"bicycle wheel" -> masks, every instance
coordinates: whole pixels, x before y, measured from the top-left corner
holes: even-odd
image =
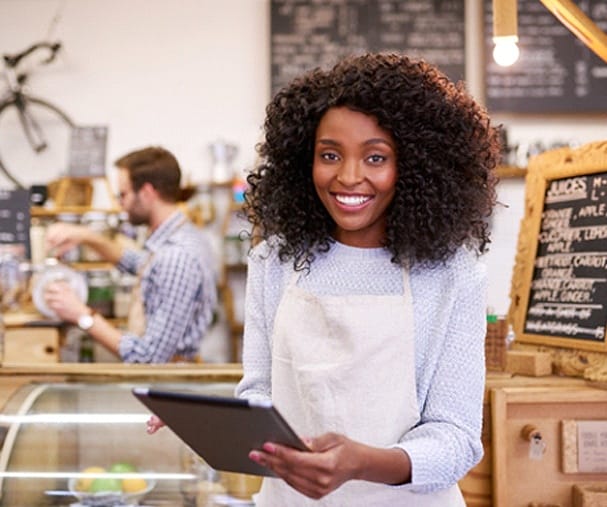
[[[34,97],[26,97],[26,107],[27,125],[36,124],[39,128],[47,147],[38,152],[32,147],[24,130],[23,122],[15,101],[6,102],[0,106],[0,174],[0,187],[6,187],[7,181],[18,187],[28,187],[34,184],[44,184],[57,178],[66,173],[68,162],[70,137],[74,124],[68,115],[52,104]]]

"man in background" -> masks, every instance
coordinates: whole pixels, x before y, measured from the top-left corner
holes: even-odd
[[[121,331],[82,302],[68,285],[60,282],[49,284],[45,292],[46,303],[62,320],[75,324],[127,363],[164,363],[174,361],[195,361],[199,359],[200,342],[211,322],[217,301],[215,272],[211,249],[205,234],[188,220],[177,204],[181,191],[180,185],[181,171],[176,158],[168,151],[159,147],[148,147],[125,155],[115,162],[120,203],[133,225],[147,225],[149,233],[141,251],[134,250],[93,231],[85,226],[61,223],[50,225],[46,237],[46,248],[58,256],[77,245],[84,245],[93,249],[104,259],[115,264],[119,270],[138,275],[138,283],[133,291],[126,331]]]

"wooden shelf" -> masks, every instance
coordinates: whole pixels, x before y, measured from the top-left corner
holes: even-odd
[[[97,262],[86,262],[82,261],[80,262],[74,262],[68,264],[74,269],[80,271],[104,271],[114,269],[115,265],[109,262],[105,262],[101,261]]]
[[[527,174],[527,169],[523,167],[513,166],[499,166],[496,170],[496,174],[500,179],[521,178],[525,178]]]
[[[231,332],[238,335],[242,335],[244,331],[244,326],[242,323],[234,322],[230,324],[230,328]]]
[[[55,217],[61,214],[84,214],[90,212],[101,212],[111,214],[119,214],[122,210],[118,208],[104,209],[93,208],[86,206],[68,206],[57,208],[48,208],[37,206],[32,206],[30,209],[30,213],[32,217]]]
[[[246,271],[247,267],[247,263],[239,263],[237,264],[225,264],[224,267],[227,271]]]

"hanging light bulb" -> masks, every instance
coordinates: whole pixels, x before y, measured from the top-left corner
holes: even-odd
[[[493,52],[494,61],[501,66],[510,66],[516,62],[521,54],[517,44],[518,40],[518,36],[511,36],[509,37],[505,36],[503,37],[495,37],[493,38],[495,45]]]
[[[493,58],[498,65],[505,66],[509,66],[513,64],[518,60],[520,53],[518,46],[517,21],[517,0],[493,0],[493,41],[495,45],[493,52]]]

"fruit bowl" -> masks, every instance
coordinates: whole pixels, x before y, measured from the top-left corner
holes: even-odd
[[[113,507],[137,505],[145,495],[151,491],[155,485],[155,480],[151,479],[146,479],[146,488],[133,492],[109,491],[87,492],[78,490],[77,487],[78,478],[70,478],[68,482],[68,488],[71,494],[77,498],[80,505],[88,507]]]

